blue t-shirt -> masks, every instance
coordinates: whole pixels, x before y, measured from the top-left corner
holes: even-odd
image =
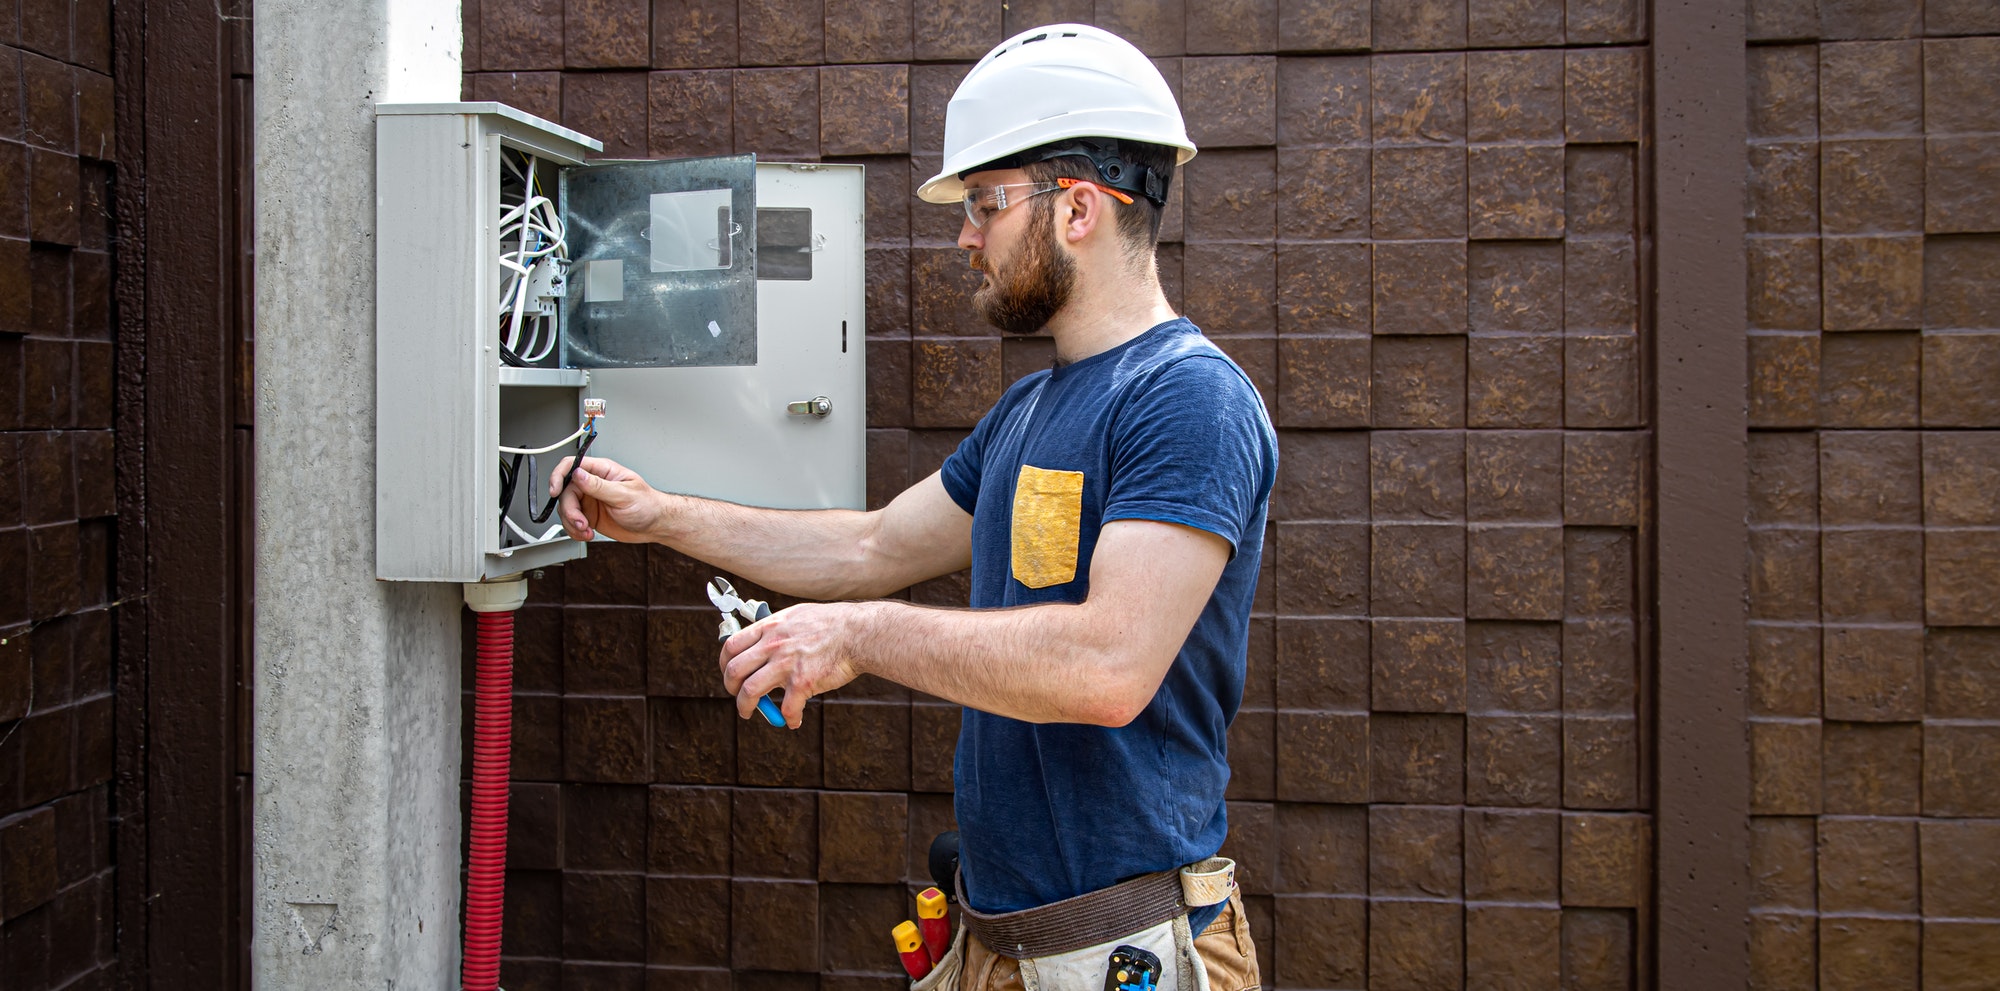
[[[1232,557],[1183,647],[1146,709],[1125,728],[1029,723],[966,708],[955,760],[955,801],[967,898],[981,912],[1016,911],[1096,890],[1132,876],[1172,868],[1213,855],[1225,839],[1226,733],[1242,699],[1248,627],[1277,455],[1276,439],[1259,396],[1241,369],[1185,319],[1174,319],[1106,352],[1020,380],[1008,390],[940,469],[949,496],[973,516],[971,604],[975,609],[1085,600],[1092,556],[1101,525],[1120,519],[1162,521],[1208,530],[1230,541]]]

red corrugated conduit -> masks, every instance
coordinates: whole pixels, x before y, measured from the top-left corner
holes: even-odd
[[[510,611],[476,611],[476,671],[469,855],[465,903],[462,984],[464,991],[495,991],[498,987],[508,810],[514,613]]]

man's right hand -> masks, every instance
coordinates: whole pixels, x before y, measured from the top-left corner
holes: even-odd
[[[586,541],[600,533],[620,542],[639,542],[653,539],[662,512],[661,495],[636,473],[609,459],[585,457],[565,490],[562,486],[563,477],[570,472],[572,458],[564,458],[550,477],[550,494],[562,493],[559,509],[560,519],[567,534],[574,539]]]

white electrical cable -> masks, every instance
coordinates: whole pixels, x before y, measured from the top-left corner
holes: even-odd
[[[587,421],[574,433],[563,439],[547,446],[538,448],[518,448],[503,446],[497,448],[501,454],[540,455],[550,453],[573,443],[585,435],[591,428],[591,421]]]
[[[501,155],[504,166],[523,183],[519,202],[502,201],[499,239],[503,247],[497,261],[505,273],[499,313],[504,320],[502,342],[508,353],[525,364],[545,360],[553,351],[557,340],[550,318],[538,312],[528,317],[535,266],[551,256],[559,266],[568,264],[567,234],[553,200],[536,192],[539,161],[535,156],[523,154],[526,164],[525,170],[506,154]],[[514,242],[511,250],[507,246],[510,236]]]
[[[564,531],[560,523],[554,525],[540,537],[536,537],[522,528],[514,522],[512,518],[503,516],[504,524],[523,540],[530,544],[540,543],[551,539]]]

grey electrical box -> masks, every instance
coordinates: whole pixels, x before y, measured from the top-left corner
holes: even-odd
[[[865,499],[865,379],[863,189],[861,166],[760,163],[750,156],[635,162],[585,162],[600,142],[498,103],[378,105],[377,574],[388,580],[482,581],[572,559],[586,552],[547,516],[547,476],[578,443],[587,399],[603,407],[589,454],[619,460],[661,489],[779,508],[861,508]]]

